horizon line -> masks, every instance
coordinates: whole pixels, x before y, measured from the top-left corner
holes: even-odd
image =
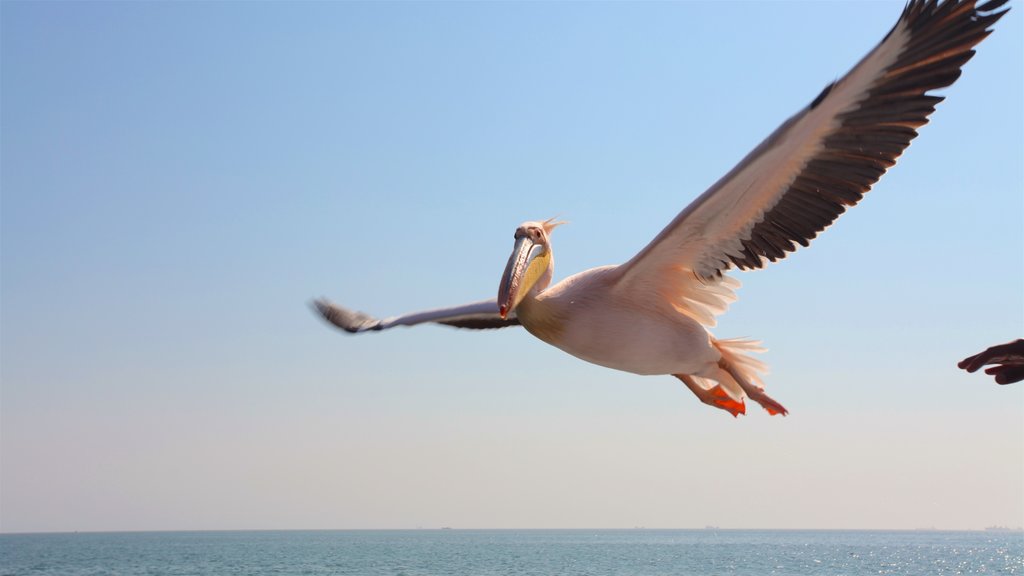
[[[983,528],[942,528],[930,527],[908,528],[757,528],[708,526],[691,528],[634,526],[630,527],[574,528],[493,528],[439,526],[441,527],[383,528],[244,528],[238,529],[226,528],[204,529],[147,529],[49,530],[10,531],[0,530],[0,536],[36,535],[113,534],[160,534],[183,533],[293,532],[410,532],[489,531],[493,532],[538,531],[585,531],[604,532],[637,531],[664,531],[713,532],[722,531],[799,532],[813,531],[818,532],[1024,532],[1024,527],[991,526]]]

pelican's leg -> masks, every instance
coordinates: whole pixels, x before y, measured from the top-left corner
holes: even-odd
[[[747,396],[762,406],[771,415],[781,414],[784,416],[788,414],[788,410],[779,403],[770,397],[761,389],[747,381],[738,370],[723,358],[719,360],[719,366],[730,374],[741,387]]]
[[[719,384],[709,389],[704,389],[694,380],[692,376],[683,374],[674,374],[672,375],[681,380],[695,395],[700,401],[708,405],[727,411],[736,417],[740,414],[745,414],[745,405],[742,399],[738,401],[734,400],[725,392]]]

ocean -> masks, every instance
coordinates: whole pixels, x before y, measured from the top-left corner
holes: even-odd
[[[0,534],[0,574],[5,576],[40,575],[78,576],[83,575],[251,575],[476,575],[734,575],[901,575],[1024,574],[1024,535],[1020,532],[718,530],[442,530],[169,532],[32,534]]]

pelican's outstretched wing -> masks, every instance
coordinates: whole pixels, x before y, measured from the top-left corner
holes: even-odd
[[[796,250],[796,244],[805,245],[849,207],[855,205],[900,155],[943,98],[926,92],[951,85],[961,75],[961,68],[974,54],[972,48],[990,33],[989,29],[1007,10],[997,11],[1007,0],[992,0],[976,7],[974,0],[910,0],[891,32],[843,78],[827,86],[806,108],[788,120],[726,175],[679,214],[649,245],[617,270],[619,285],[635,287],[657,285],[684,270],[711,284],[732,266],[757,269]]]
[[[494,299],[449,308],[430,310],[382,319],[378,319],[361,312],[353,311],[321,298],[313,302],[314,307],[327,321],[347,332],[354,333],[369,331],[377,331],[397,326],[412,326],[418,324],[432,322],[462,328],[481,329],[498,328],[519,325],[519,320],[513,315],[504,320],[500,317],[497,304]]]

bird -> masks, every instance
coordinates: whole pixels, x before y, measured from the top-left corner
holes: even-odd
[[[321,298],[313,301],[313,308],[329,323],[351,334],[429,323],[472,329],[520,326],[541,340],[589,363],[640,375],[670,375],[680,380],[701,402],[736,416],[746,413],[746,399],[756,402],[771,415],[788,415],[788,410],[766,393],[763,378],[768,366],[751,354],[764,351],[759,341],[715,337],[709,331],[735,298],[739,283],[727,272],[762,268],[805,246],[850,207],[855,206],[888,169],[892,167],[944,97],[929,92],[952,85],[975,52],[973,48],[992,32],[992,27],[1009,9],[1005,0],[910,0],[887,35],[843,77],[827,85],[809,104],[790,117],[718,181],[689,204],[637,254],[624,263],[585,270],[552,284],[554,264],[551,234],[563,222],[552,219],[524,222],[515,229],[513,249],[500,280],[497,298],[380,319]]]

